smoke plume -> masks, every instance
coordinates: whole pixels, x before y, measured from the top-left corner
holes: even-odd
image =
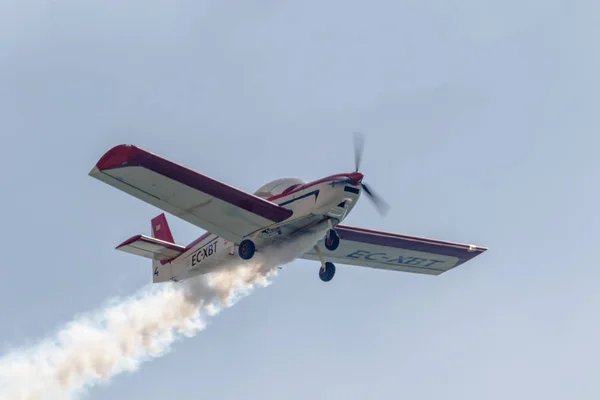
[[[262,249],[249,261],[238,260],[224,265],[217,271],[178,283],[152,284],[125,300],[113,300],[109,306],[97,312],[76,317],[54,336],[44,340],[34,347],[16,349],[0,358],[0,398],[10,400],[74,399],[96,384],[104,384],[120,373],[135,371],[141,363],[159,357],[167,352],[174,341],[182,337],[192,337],[205,328],[206,317],[217,315],[223,308],[232,306],[236,301],[249,294],[255,286],[268,286],[270,277],[277,271],[277,267],[290,262],[308,250],[325,235],[325,231],[320,231]]]

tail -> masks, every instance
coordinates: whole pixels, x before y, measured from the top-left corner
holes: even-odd
[[[175,243],[169,226],[164,213],[162,213],[151,220],[152,237],[171,243]]]
[[[162,213],[151,220],[151,227],[152,237],[172,244],[176,244],[164,213]],[[163,261],[153,258],[152,263],[153,283],[163,282],[168,280],[171,275],[170,267]]]
[[[164,212],[151,220],[151,227],[152,237],[141,235],[134,236],[117,246],[116,249],[140,256],[152,259],[152,263],[153,283],[171,281],[172,274],[170,261],[184,253],[185,248],[174,243],[174,239],[168,224]]]

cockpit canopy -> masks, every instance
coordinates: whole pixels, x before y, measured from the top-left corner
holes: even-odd
[[[264,185],[257,190],[254,194],[255,195],[262,198],[269,198],[292,190],[296,187],[306,183],[305,181],[297,178],[282,178],[270,182]]]

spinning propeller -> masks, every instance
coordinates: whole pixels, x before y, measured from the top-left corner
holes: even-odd
[[[363,174],[359,172],[360,165],[362,160],[362,156],[364,148],[364,138],[362,134],[355,132],[354,135],[355,174],[357,172],[361,180],[361,186],[364,191],[372,202],[380,215],[384,216],[389,210],[390,206],[384,201],[382,197],[378,195],[368,186],[362,182],[362,178]],[[356,184],[358,183],[358,177],[349,178],[332,182],[332,185],[349,183]]]
[[[390,207],[388,203],[384,201],[382,197],[375,193],[372,188],[361,182],[361,186],[363,190],[368,196],[381,216],[384,216],[388,212]],[[359,172],[361,162],[364,149],[364,137],[362,134],[355,132],[354,135],[354,145],[355,167],[355,172]]]
[[[372,188],[371,188],[361,181],[361,186],[364,191],[372,202],[380,215],[384,216],[388,211],[390,207],[383,199],[383,198],[375,193]],[[362,134],[356,133],[354,134],[355,168],[355,173],[359,173],[361,179],[363,174],[358,172],[361,164],[364,147],[364,138]],[[346,183],[351,183],[356,184],[358,179],[354,178],[345,179],[333,183],[333,184]]]

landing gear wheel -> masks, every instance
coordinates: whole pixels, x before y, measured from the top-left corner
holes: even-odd
[[[332,251],[338,248],[340,242],[340,238],[336,231],[332,229],[333,230],[330,230],[325,240],[325,246],[328,250]]]
[[[326,262],[323,268],[323,266],[322,266],[319,271],[319,275],[320,279],[324,282],[328,282],[334,277],[335,273],[335,266],[334,264],[330,262]]]
[[[250,239],[246,239],[241,242],[239,246],[238,253],[241,258],[245,260],[248,260],[252,258],[255,252],[255,245]]]

